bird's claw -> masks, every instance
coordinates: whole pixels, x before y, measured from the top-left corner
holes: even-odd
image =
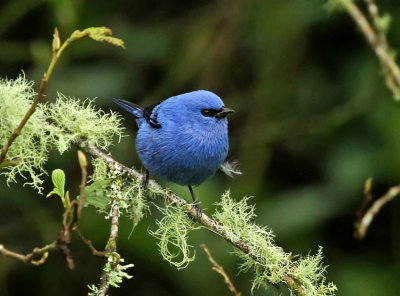
[[[146,178],[142,178],[141,187],[143,190],[147,190],[148,184],[148,180]]]
[[[144,173],[142,177],[141,186],[143,190],[147,190],[149,182],[149,173],[146,169],[146,172]]]
[[[193,204],[193,208],[194,207],[196,211],[196,215],[195,220],[199,221],[201,219],[203,212],[198,203],[197,202]]]

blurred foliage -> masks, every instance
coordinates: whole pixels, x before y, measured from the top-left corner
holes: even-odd
[[[327,279],[338,285],[340,295],[396,295],[400,287],[398,276],[400,269],[400,200],[394,200],[376,218],[365,240],[360,242],[352,238],[352,224],[361,199],[364,182],[368,177],[374,177],[373,195],[380,195],[400,179],[399,104],[394,102],[386,88],[377,60],[347,15],[326,13],[323,0],[187,1],[160,1],[7,0],[0,3],[0,77],[16,78],[24,70],[28,79],[39,81],[51,58],[51,38],[56,25],[63,40],[77,28],[103,25],[112,28],[115,34],[125,41],[126,51],[85,40],[71,46],[57,65],[47,91],[47,99],[55,102],[58,90],[70,97],[97,97],[96,104],[104,109],[115,109],[110,98],[127,98],[144,105],[155,103],[172,95],[196,89],[208,89],[220,95],[227,106],[237,111],[230,121],[231,156],[239,160],[243,174],[233,180],[219,174],[195,190],[204,208],[214,210],[216,200],[227,188],[231,188],[231,196],[238,200],[243,196],[255,196],[252,200],[256,205],[257,222],[273,229],[278,243],[287,251],[305,254],[311,249],[315,254],[318,245],[324,246],[324,263],[329,265]],[[204,241],[244,296],[251,290],[250,274],[237,274],[237,261],[230,253],[232,247],[211,233],[196,230],[188,241],[196,249],[196,260],[186,269],[178,271],[161,259],[155,238],[148,234],[148,228],[154,229],[159,213],[154,210],[139,223],[128,241],[133,222],[122,218],[120,225],[119,250],[127,262],[136,265],[130,272],[134,277],[124,282],[120,289],[111,290],[112,295],[230,295],[222,279],[215,275],[199,246]],[[51,254],[45,265],[36,268],[13,260],[0,257],[0,295],[56,295],[87,294],[87,283],[97,283],[104,260],[92,256],[78,239],[71,243],[77,266],[73,272],[68,270],[61,255]],[[58,235],[62,211],[59,200],[41,198],[35,191],[13,184],[9,188],[2,177],[0,183],[0,241],[10,249],[25,252],[51,241]],[[58,152],[52,153],[45,169],[50,172],[58,167],[65,171],[72,197],[79,194],[79,169],[74,150],[59,157]],[[80,224],[81,231],[97,246],[103,248],[109,233],[109,223],[91,209],[85,209],[85,217]],[[126,115],[125,126],[131,129],[131,135],[112,148],[113,155],[124,164],[140,166],[134,147],[135,122]],[[400,49],[400,1],[381,0],[379,4],[382,12],[390,12],[393,20],[387,38],[394,49]],[[190,198],[186,188],[166,183],[177,194]],[[286,294],[280,287],[271,289],[267,295]],[[43,185],[47,193],[53,189],[50,176]],[[253,295],[265,295],[264,290],[256,290]]]

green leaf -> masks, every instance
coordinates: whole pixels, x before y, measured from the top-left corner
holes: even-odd
[[[103,210],[106,208],[109,203],[111,199],[107,196],[107,190],[104,188],[113,180],[109,179],[105,179],[107,180],[101,180],[94,182],[90,185],[86,187],[85,186],[86,200],[85,206],[90,205]]]
[[[54,194],[58,195],[59,196],[63,199],[64,198],[65,190],[65,174],[62,169],[57,169],[52,172],[52,180],[54,187],[54,189],[45,197],[48,197]]]
[[[390,15],[388,14],[384,14],[384,15],[380,17],[377,21],[376,25],[378,29],[379,30],[385,34],[388,30],[390,26],[392,19]]]
[[[125,49],[124,41],[118,38],[110,36],[111,34],[112,36],[112,30],[106,27],[91,27],[82,31],[78,30],[74,31],[69,39],[69,41],[74,41],[74,40],[82,38],[86,36],[100,42],[106,42],[112,44],[112,45],[121,47]]]

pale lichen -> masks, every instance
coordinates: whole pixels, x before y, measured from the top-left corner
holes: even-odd
[[[29,184],[41,192],[41,185],[43,181],[41,176],[46,173],[43,166],[48,160],[48,155],[49,143],[53,139],[53,134],[49,132],[46,124],[47,114],[47,107],[39,104],[36,111],[30,118],[22,130],[20,134],[9,148],[7,156],[7,159],[18,164],[13,166],[8,166],[2,169],[0,174],[7,177],[7,183],[15,181],[17,174],[29,180],[24,184]],[[33,88],[33,82],[28,80],[22,75],[14,80],[0,79],[0,147],[6,144],[10,136],[18,126],[32,104],[36,94]]]
[[[81,101],[80,99],[70,98],[58,92],[58,97],[55,103],[50,105],[48,116],[54,126],[59,128],[60,132],[56,146],[61,153],[68,149],[70,144],[74,142],[77,138],[84,138],[92,142],[97,147],[103,149],[107,149],[113,142],[115,135],[120,140],[123,129],[120,124],[120,120],[119,116],[111,111],[106,113],[100,109],[94,109],[93,100],[88,99]]]
[[[156,221],[158,228],[154,231],[148,231],[159,240],[158,244],[162,258],[179,269],[187,267],[189,263],[195,259],[194,251],[191,251],[192,247],[187,242],[189,233],[194,230],[201,228],[195,225],[193,221],[189,219],[184,209],[167,203],[165,208],[158,208],[164,216],[161,220]]]
[[[114,287],[119,288],[119,284],[121,284],[124,278],[129,279],[133,277],[127,273],[126,270],[133,267],[135,265],[133,264],[128,264],[124,265],[120,264],[123,263],[125,259],[121,258],[120,257],[119,262],[119,263],[114,266],[111,265],[115,265],[109,262],[107,262],[103,269],[104,272],[108,274],[108,280],[107,284]]]
[[[113,142],[114,137],[122,137],[122,129],[119,117],[114,113],[107,114],[101,110],[95,109],[91,100],[81,101],[77,99],[68,98],[59,93],[56,103],[38,104],[36,110],[29,119],[19,135],[8,149],[7,160],[12,161],[13,165],[2,168],[0,174],[6,176],[9,183],[16,180],[17,174],[28,180],[25,184],[29,184],[41,193],[42,175],[46,173],[43,166],[47,161],[50,150],[58,150],[61,154],[71,147],[72,143],[79,138],[85,138],[91,141],[97,146],[104,149],[108,148]],[[0,145],[3,146],[19,124],[32,104],[36,94],[33,88],[33,82],[27,80],[23,75],[14,80],[0,79]]]
[[[102,285],[107,286],[111,286],[117,288],[121,287],[119,286],[123,281],[123,279],[130,279],[134,276],[129,275],[126,271],[128,269],[134,267],[134,264],[130,264],[122,265],[124,258],[119,258],[119,254],[113,253],[115,254],[109,255],[111,256],[108,261],[105,265],[103,269],[103,275],[106,274],[108,278],[102,279],[107,281]],[[88,296],[95,296],[104,295],[101,288],[93,284],[88,286],[89,290]],[[118,257],[118,263],[112,262],[111,263],[113,255]]]
[[[296,261],[292,261],[292,255],[283,251],[283,249],[277,246],[274,241],[274,236],[271,230],[266,227],[262,227],[256,224],[252,221],[256,215],[254,206],[248,204],[248,198],[245,198],[238,202],[233,201],[229,195],[229,190],[223,196],[214,215],[215,219],[220,222],[228,237],[238,236],[249,246],[249,254],[236,250],[233,252],[241,259],[240,270],[245,271],[253,270],[255,274],[253,282],[252,290],[261,286],[266,287],[284,282],[286,276],[290,276],[307,289],[307,295],[311,296],[334,295],[337,287],[332,283],[325,284],[325,274],[326,268],[322,264],[322,249],[320,248],[317,254],[313,256],[309,255]]]
[[[89,199],[86,201],[90,204],[96,207],[98,211],[108,215],[111,209],[111,201],[114,200],[118,201],[119,209],[121,214],[129,218],[133,223],[133,229],[144,216],[149,209],[149,208],[144,196],[144,192],[141,186],[141,180],[136,180],[123,176],[120,171],[110,169],[102,159],[96,158],[92,162],[94,169],[93,175],[91,177],[92,183],[87,187],[90,191],[88,195]]]

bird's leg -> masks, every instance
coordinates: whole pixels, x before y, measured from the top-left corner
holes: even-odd
[[[200,219],[202,215],[202,210],[199,205],[195,195],[191,186],[188,186],[189,189],[193,200],[193,206],[195,207],[197,214],[198,219]]]
[[[149,182],[149,171],[146,169],[145,173],[143,174],[142,179],[141,186],[143,190],[146,190],[148,186]]]

